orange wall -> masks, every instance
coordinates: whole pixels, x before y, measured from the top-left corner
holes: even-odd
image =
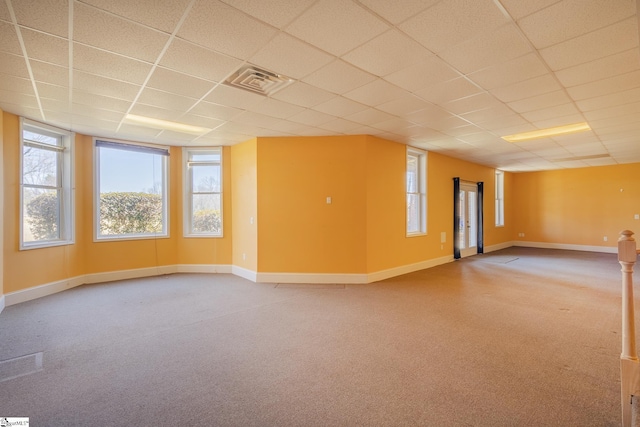
[[[75,244],[48,248],[42,248],[19,251],[20,152],[19,117],[8,113],[3,113],[3,151],[4,205],[3,274],[4,294],[88,274],[180,264],[231,264],[231,196],[228,190],[223,194],[224,238],[184,238],[182,223],[182,174],[181,147],[170,147],[169,207],[170,238],[94,242],[93,187],[93,137],[76,134],[74,145],[75,217]],[[231,181],[230,160],[230,148],[224,147],[223,152],[223,179],[227,182]]]
[[[4,184],[4,266],[3,270],[4,292],[8,293],[84,274],[83,256],[78,244],[19,251],[20,174],[19,151],[20,145],[19,132],[20,126],[19,117],[5,112],[3,116],[4,120],[3,172]],[[82,212],[84,181],[76,175],[76,220],[78,224],[82,224]],[[75,161],[76,165],[82,161],[80,156],[76,153]],[[76,241],[82,238],[77,225]],[[80,145],[76,139],[76,148]]]
[[[258,234],[259,272],[329,273],[360,273],[366,270],[366,179],[365,160],[366,136],[346,136],[342,137],[308,137],[258,138],[258,205],[259,221]],[[331,205],[326,202],[327,196],[332,198]]]
[[[515,220],[514,240],[549,243],[615,247],[619,232],[625,228],[640,233],[640,220],[634,220],[634,214],[640,214],[640,163],[631,164],[525,173],[514,174],[513,185],[518,191],[512,194]],[[517,237],[517,233],[525,233],[525,237]],[[604,236],[608,236],[608,241],[604,242]]]
[[[233,236],[232,255],[233,265],[255,272],[258,267],[258,244],[257,229],[258,225],[257,184],[257,139],[252,139],[245,142],[231,147],[231,182],[232,194],[231,198],[232,214],[232,232]]]

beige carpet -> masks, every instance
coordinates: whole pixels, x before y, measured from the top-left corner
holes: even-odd
[[[51,296],[6,308],[0,316],[0,374],[12,378],[0,382],[0,416],[29,416],[32,426],[445,426],[612,426],[620,424],[619,389],[620,319],[620,268],[615,255],[512,247],[369,285],[320,286],[255,284],[231,275],[177,275],[84,286]]]

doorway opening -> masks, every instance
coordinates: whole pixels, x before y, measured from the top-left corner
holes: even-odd
[[[483,191],[483,182],[476,183],[460,181],[459,177],[454,179],[454,258],[459,258],[474,255],[479,253],[483,253],[483,205],[482,201]]]

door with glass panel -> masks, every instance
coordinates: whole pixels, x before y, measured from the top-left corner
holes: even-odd
[[[477,239],[478,233],[478,189],[476,184],[471,184],[461,183],[460,185],[458,210],[460,214],[457,229],[458,246],[460,250],[461,257],[473,255],[478,253],[478,243]]]

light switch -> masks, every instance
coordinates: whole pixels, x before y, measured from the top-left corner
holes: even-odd
[[[327,204],[331,204],[332,203],[332,199],[329,195],[329,197],[326,197],[326,202]]]

